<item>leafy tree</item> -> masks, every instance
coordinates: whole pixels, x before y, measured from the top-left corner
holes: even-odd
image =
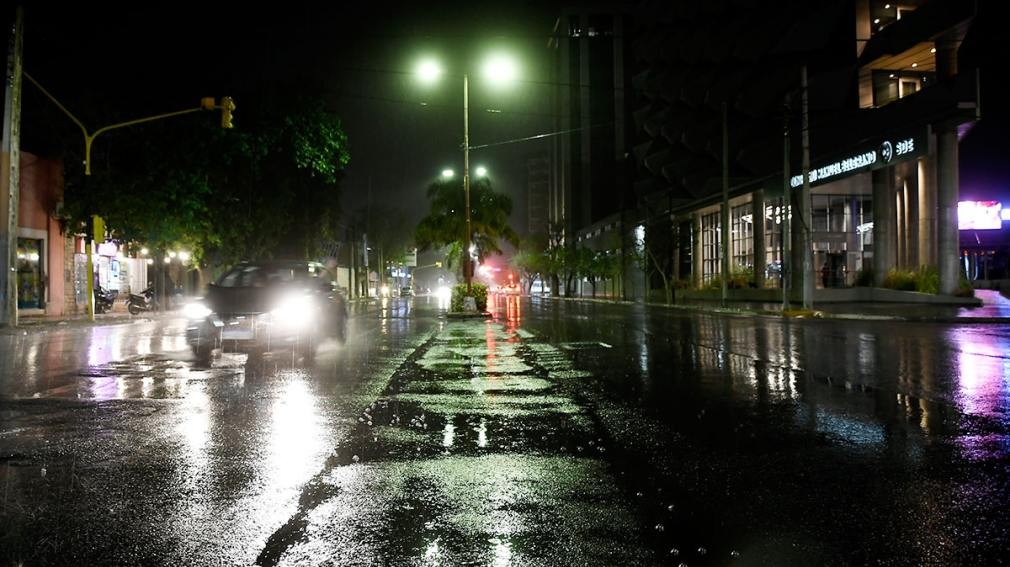
[[[543,278],[548,272],[549,265],[547,257],[547,246],[546,237],[539,235],[531,235],[520,242],[517,252],[512,256],[511,265],[520,272],[521,278],[525,280],[527,288],[527,293],[531,293],[533,284],[537,278]]]
[[[421,250],[446,247],[448,251],[446,259],[447,266],[461,266],[465,231],[465,198],[461,180],[439,180],[429,186],[427,194],[431,204],[430,212],[418,225],[415,232],[416,243]],[[500,242],[504,240],[514,245],[518,244],[518,236],[507,222],[512,209],[512,199],[506,195],[494,192],[488,179],[478,179],[470,184],[472,242],[475,246],[478,260],[482,262],[488,256],[501,253]]]
[[[668,247],[676,245],[672,241],[667,243],[667,248],[663,248],[659,239],[651,238],[645,241],[635,242],[631,256],[645,275],[646,296],[651,290],[651,280],[654,275],[660,277],[663,288],[665,303],[673,304],[673,292],[675,282],[673,278],[673,262]],[[650,228],[647,235],[654,231]]]
[[[334,238],[340,230],[337,220],[340,210],[339,184],[343,169],[349,162],[346,137],[340,126],[340,121],[317,97],[281,97],[279,101],[268,97],[261,101],[261,106],[250,111],[254,120],[247,132],[218,132],[219,160],[214,162],[210,173],[215,182],[214,221],[215,232],[208,233],[207,243],[218,258],[227,262],[246,257],[280,256],[307,257],[316,254],[322,242]]]
[[[599,276],[603,279],[609,279],[614,285],[611,290],[613,293],[616,289],[616,285],[621,281],[623,275],[622,257],[618,254],[612,254],[605,252],[598,253],[596,260],[598,264]]]
[[[615,278],[618,271],[619,263],[617,256],[613,256],[605,252],[597,252],[584,247],[578,249],[578,263],[579,275],[584,278],[589,282],[593,289],[592,295],[596,296],[597,285],[598,281],[610,278]]]
[[[307,256],[314,253],[322,240],[336,232],[339,209],[339,183],[341,172],[348,162],[347,141],[336,115],[327,110],[319,98],[289,96],[273,97],[269,90],[255,105],[251,99],[234,131],[223,131],[201,114],[114,131],[102,139],[101,162],[91,164],[94,175],[85,178],[82,171],[67,170],[66,208],[73,226],[79,226],[92,214],[102,215],[117,238],[141,242],[157,251],[185,245],[195,256],[219,265],[245,258],[279,256]]]

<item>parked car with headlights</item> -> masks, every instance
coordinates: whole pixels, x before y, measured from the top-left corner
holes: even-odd
[[[205,297],[186,306],[184,312],[187,317],[187,340],[199,361],[210,361],[216,348],[257,354],[278,348],[292,347],[307,360],[313,358],[317,347],[324,339],[331,338],[342,344],[346,338],[347,312],[345,298],[337,291],[335,276],[321,264],[304,261],[273,261],[269,262],[243,262],[234,267],[209,286]]]

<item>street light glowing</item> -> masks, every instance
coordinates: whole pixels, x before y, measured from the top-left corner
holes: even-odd
[[[478,178],[482,178],[487,176],[487,171],[486,167],[482,166],[478,166],[475,170],[475,173]]]
[[[491,57],[487,62],[484,68],[485,78],[493,83],[500,85],[507,84],[515,80],[518,74],[516,63],[513,59],[507,56],[499,54]]]
[[[439,79],[443,73],[441,66],[435,61],[427,58],[419,63],[416,70],[418,76],[421,81],[428,84],[433,83]]]
[[[441,175],[443,179],[452,179],[454,176],[454,171],[451,169],[446,169],[442,171]]]

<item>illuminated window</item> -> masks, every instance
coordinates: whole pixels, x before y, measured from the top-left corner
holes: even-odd
[[[765,200],[765,236],[766,264],[765,273],[766,285],[781,286],[782,261],[782,247],[783,225],[785,221],[782,205],[782,198]]]
[[[753,267],[753,226],[752,205],[748,204],[731,208],[732,221],[731,226],[731,257],[735,266],[748,267]]]
[[[721,273],[720,259],[721,233],[720,212],[716,212],[702,216],[701,220],[702,234],[702,282],[708,282]]]

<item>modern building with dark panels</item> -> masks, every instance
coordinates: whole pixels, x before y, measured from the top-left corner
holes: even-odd
[[[550,221],[549,214],[551,162],[546,153],[527,156],[527,234],[547,235]]]
[[[674,277],[700,287],[722,274],[723,127],[727,132],[731,271],[751,271],[757,287],[779,287],[784,267],[793,273],[793,287],[799,290],[804,251],[810,250],[816,287],[847,287],[862,279],[879,285],[891,269],[939,268],[942,293],[952,293],[962,272],[958,244],[958,143],[980,116],[977,70],[958,65],[958,49],[972,31],[975,3],[952,0],[914,0],[895,4],[882,0],[783,1],[774,3],[689,1],[673,3],[649,0],[627,11],[602,8],[565,12],[554,29],[557,131],[552,157],[550,219],[563,223],[567,238],[600,249],[596,234],[616,230],[623,249],[632,245],[641,226],[649,246],[659,245]],[[804,93],[808,102],[810,208],[805,215],[794,214],[802,188]],[[783,263],[783,222],[790,219],[792,256]]]
[[[564,227],[564,235],[569,241],[579,229],[600,221],[630,206],[627,188],[631,181],[629,151],[634,132],[630,124],[630,76],[627,69],[631,56],[626,46],[631,19],[629,14],[616,8],[613,2],[565,11],[556,22],[549,45],[553,56],[552,82],[556,85],[554,94],[555,130],[564,133],[553,138],[550,201],[550,220]]]

